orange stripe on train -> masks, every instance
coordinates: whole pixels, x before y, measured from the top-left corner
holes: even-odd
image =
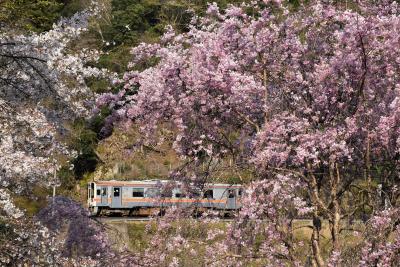
[[[164,199],[146,198],[122,198],[122,202],[126,203],[133,202],[151,202],[170,203],[191,203],[195,202],[204,203],[226,203],[226,200],[220,199],[222,200],[216,200],[202,199],[198,200],[194,199]],[[101,201],[101,199],[99,198],[94,198],[95,201]],[[111,202],[111,199],[108,199],[109,202]]]
[[[205,199],[207,200],[186,199],[157,199],[151,198],[151,199],[131,198],[123,198],[122,202],[150,202],[169,203],[187,203],[185,202],[192,203],[198,202],[203,203],[226,203],[226,200],[211,200]]]

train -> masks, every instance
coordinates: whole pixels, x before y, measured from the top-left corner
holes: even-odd
[[[224,215],[230,215],[241,208],[241,199],[243,192],[242,186],[238,184],[204,184],[201,189],[194,190],[195,194],[186,195],[180,188],[179,183],[175,183],[170,190],[163,190],[171,181],[154,179],[152,180],[142,180],[120,181],[115,180],[93,181],[88,184],[88,194],[87,205],[92,216],[98,216],[116,213],[133,216],[138,215],[147,215],[164,212],[166,208],[173,206],[186,207],[194,207],[198,210],[204,211],[210,209],[219,211]]]

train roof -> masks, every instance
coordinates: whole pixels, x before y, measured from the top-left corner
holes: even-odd
[[[102,180],[94,181],[94,183],[98,185],[111,186],[146,186],[152,185],[157,186],[155,185],[165,184],[171,181],[172,180],[165,180],[151,179],[149,180],[131,180],[127,181],[115,180]],[[212,183],[207,183],[206,186],[211,187],[240,187],[243,185],[237,184],[232,184]]]

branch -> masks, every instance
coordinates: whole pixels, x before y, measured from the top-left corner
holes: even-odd
[[[5,54],[0,54],[0,57],[3,57],[15,59],[29,59],[39,61],[43,63],[46,63],[46,60],[43,60],[43,59],[31,56],[21,56]]]
[[[250,120],[247,116],[236,110],[233,111],[248,123],[253,126],[256,130],[257,133],[260,132],[260,128],[259,125],[257,125],[254,121]]]

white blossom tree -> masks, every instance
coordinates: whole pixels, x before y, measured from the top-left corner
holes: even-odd
[[[56,231],[51,231],[41,223],[28,217],[13,204],[13,195],[18,194],[29,194],[33,186],[47,186],[52,180],[53,171],[74,156],[74,152],[69,150],[63,141],[67,132],[66,123],[78,117],[86,116],[90,110],[93,94],[86,84],[85,79],[89,77],[109,79],[112,75],[105,70],[88,66],[88,62],[96,61],[99,55],[97,51],[86,49],[75,51],[71,48],[71,42],[80,37],[88,28],[89,20],[101,10],[94,1],[88,9],[69,18],[62,19],[47,32],[37,33],[16,34],[7,29],[0,32],[0,226],[2,230],[0,236],[0,265],[16,265],[21,264],[47,266],[69,264],[80,266],[79,261],[70,261],[60,253],[64,245],[62,241],[56,238]],[[88,260],[85,266],[95,265]]]

